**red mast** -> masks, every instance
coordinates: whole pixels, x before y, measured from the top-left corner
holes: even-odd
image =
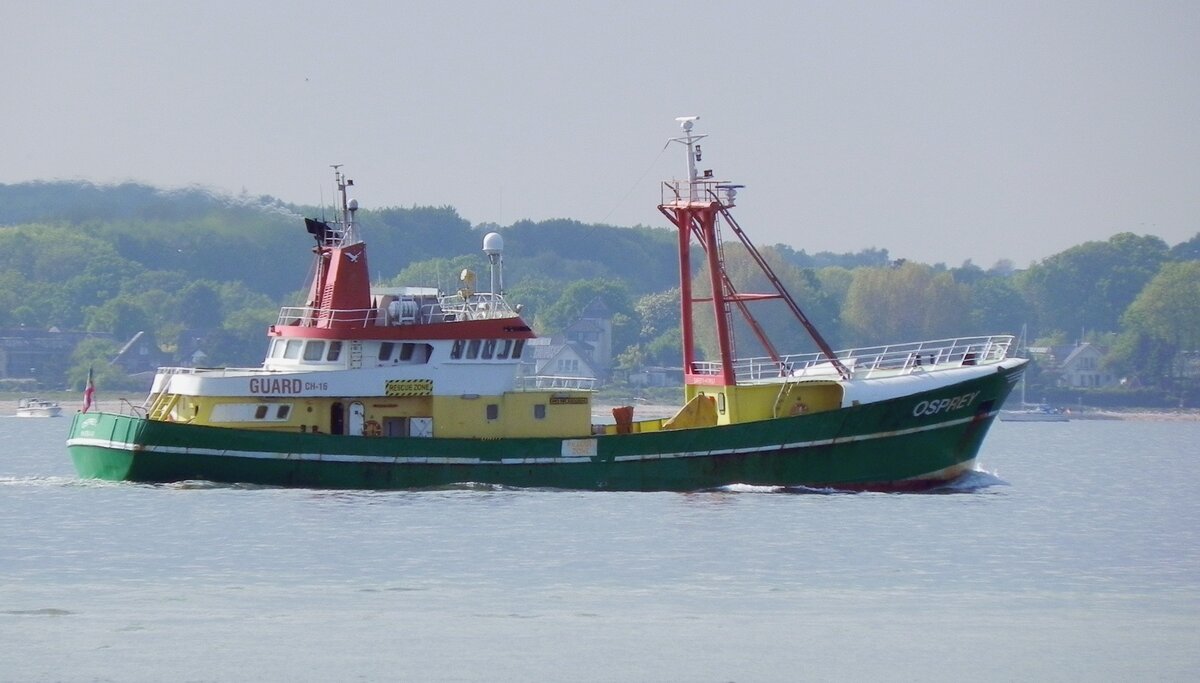
[[[699,141],[707,135],[693,134],[694,123],[699,117],[678,117],[685,136],[671,139],[688,147],[688,180],[664,183],[664,201],[658,208],[678,229],[681,300],[681,327],[685,383],[691,385],[732,386],[736,384],[735,353],[732,329],[732,308],[736,306],[782,375],[787,373],[786,361],[779,354],[747,306],[749,302],[767,299],[782,299],[842,377],[848,379],[850,374],[817,330],[807,318],[729,212],[741,186],[715,180],[711,171],[698,172],[695,164],[703,158]],[[720,217],[724,219],[777,291],[765,294],[739,294],[726,274],[720,228]],[[693,311],[695,303],[711,302],[717,337],[718,359],[700,362],[697,357]],[[691,244],[694,236],[707,259],[710,292],[705,295],[694,292],[692,285]]]

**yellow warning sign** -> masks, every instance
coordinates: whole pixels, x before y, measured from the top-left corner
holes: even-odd
[[[433,382],[428,379],[406,379],[404,380],[387,380],[385,383],[385,395],[390,397],[423,396],[431,395]]]

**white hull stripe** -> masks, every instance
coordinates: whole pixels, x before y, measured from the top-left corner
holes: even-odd
[[[75,438],[68,441],[67,446],[85,446],[137,452],[281,460],[357,463],[389,463],[399,465],[497,465],[584,464],[596,462],[594,457],[554,457],[508,458],[489,460],[467,457],[411,456],[385,456],[309,453],[285,453],[265,451],[245,451],[148,445],[94,438]],[[912,428],[845,437],[741,448],[656,454],[618,456],[613,459],[617,462],[643,461],[778,451],[788,449],[801,449],[889,438],[946,428],[972,422],[980,417],[974,416]],[[999,411],[991,411],[985,417],[994,417]]]

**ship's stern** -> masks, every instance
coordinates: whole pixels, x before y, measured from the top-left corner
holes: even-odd
[[[145,418],[99,412],[76,413],[72,423],[67,443],[68,450],[77,473],[82,478],[122,481],[129,479],[137,449],[137,436]]]

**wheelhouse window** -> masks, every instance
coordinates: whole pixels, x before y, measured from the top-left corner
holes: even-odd
[[[412,360],[415,343],[407,342],[401,345],[399,360],[402,362],[408,362]]]
[[[496,344],[496,340],[492,339],[484,341],[481,356],[484,359],[491,359],[495,352]]]
[[[459,339],[456,339],[453,344],[451,352],[451,358],[456,359],[462,358],[465,344],[463,340]]]
[[[478,357],[481,344],[481,340],[474,339],[469,341],[466,355],[468,359],[474,359]]]
[[[391,358],[394,348],[394,342],[381,342],[378,357],[382,361],[386,361]]]
[[[272,358],[278,358],[283,355],[285,346],[285,340],[277,339],[272,342],[270,354]]]
[[[287,341],[285,350],[283,356],[287,359],[297,359],[300,357],[303,341],[298,339],[291,339]]]
[[[328,353],[326,359],[328,361],[337,361],[340,356],[340,352],[342,347],[342,341],[332,341],[329,345]]]
[[[523,349],[525,345],[525,340],[521,339],[517,339],[515,343],[511,358],[515,359],[519,359],[522,355]]]
[[[512,349],[513,340],[508,339],[503,341],[498,348],[495,358],[499,359],[506,359]]]
[[[325,352],[325,341],[319,340],[314,340],[307,342],[304,350],[303,359],[307,361],[320,361]]]

